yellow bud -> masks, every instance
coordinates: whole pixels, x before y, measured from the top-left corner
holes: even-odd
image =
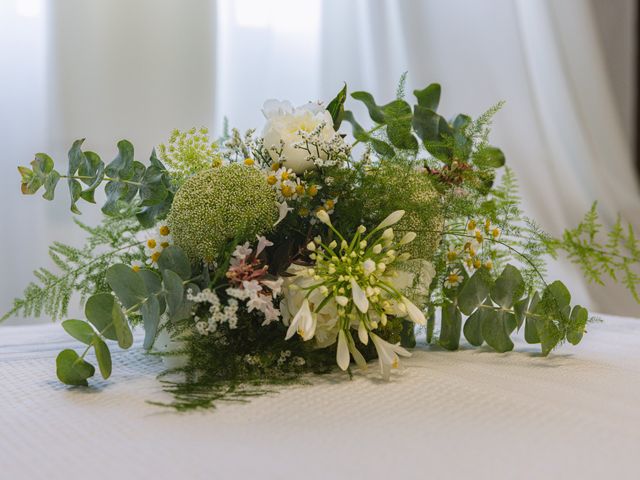
[[[244,164],[248,166],[253,166],[255,162],[254,161],[252,158],[247,158],[244,160]]]

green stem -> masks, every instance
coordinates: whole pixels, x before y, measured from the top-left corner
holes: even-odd
[[[366,132],[367,136],[368,136],[374,132],[385,126],[384,124],[380,124],[370,130]],[[352,145],[352,147],[360,143],[360,140],[356,140]]]

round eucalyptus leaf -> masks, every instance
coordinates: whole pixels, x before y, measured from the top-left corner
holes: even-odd
[[[75,319],[70,319],[62,322],[62,326],[66,332],[74,338],[87,345],[91,344],[93,340],[95,334],[93,329],[90,324],[84,321]]]
[[[101,335],[110,340],[118,340],[117,334],[113,325],[113,308],[115,303],[115,299],[113,295],[109,293],[102,293],[91,296],[85,304],[85,314],[90,323],[96,328]]]
[[[169,270],[175,273],[184,280],[190,279],[191,275],[191,266],[187,256],[182,249],[176,246],[169,246],[162,252],[158,260],[158,265],[161,271]]]
[[[146,298],[148,294],[142,277],[129,266],[124,264],[117,264],[112,266],[107,270],[106,277],[107,282],[125,308],[129,309],[141,304]]]
[[[78,354],[74,350],[66,349],[59,353],[56,359],[56,374],[60,381],[68,385],[87,386],[87,379],[93,376],[95,372],[95,368],[91,364],[80,358]]]

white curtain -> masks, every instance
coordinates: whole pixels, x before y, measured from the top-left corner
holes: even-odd
[[[611,223],[618,211],[640,228],[640,198],[625,126],[612,89],[592,4],[598,0],[484,0],[234,0],[174,2],[170,1],[58,1],[19,0],[1,3],[0,27],[16,48],[29,49],[30,55],[1,56],[3,71],[18,70],[13,85],[0,91],[11,103],[0,111],[0,124],[7,143],[0,165],[0,207],[5,225],[1,248],[0,305],[6,305],[28,279],[30,270],[43,262],[46,245],[55,238],[72,239],[64,194],[55,206],[41,200],[19,198],[15,166],[28,160],[34,151],[51,150],[64,162],[64,150],[73,138],[86,136],[90,145],[108,158],[118,138],[132,139],[142,157],[174,127],[209,124],[220,131],[223,115],[238,128],[261,127],[261,105],[265,98],[287,98],[295,103],[332,98],[346,80],[350,88],[369,90],[381,101],[392,98],[401,72],[409,71],[407,92],[435,81],[443,84],[442,112],[448,116],[461,112],[477,115],[501,99],[508,103],[495,119],[492,140],[505,151],[509,165],[518,173],[526,211],[554,235],[576,222],[597,198],[605,221]],[[550,268],[550,277],[567,279],[576,301],[601,312],[638,315],[640,309],[620,287],[593,288],[585,283],[577,269],[561,261]],[[22,22],[22,31],[9,16]]]

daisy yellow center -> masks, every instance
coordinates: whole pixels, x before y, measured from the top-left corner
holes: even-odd
[[[458,274],[454,273],[450,273],[447,278],[449,283],[458,283],[460,279],[460,277]]]
[[[161,254],[160,252],[154,252],[150,257],[153,262],[157,262]]]
[[[133,264],[132,269],[135,272],[139,272],[140,270],[140,266],[138,265],[134,265]]]
[[[308,195],[312,197],[318,194],[318,190],[317,186],[313,185],[308,189]]]
[[[325,207],[330,210],[331,209],[335,206],[335,202],[332,200],[327,200],[325,203]]]
[[[169,235],[170,231],[170,228],[167,226],[165,225],[160,227],[159,232],[162,236],[166,236]]]
[[[300,184],[298,184],[295,189],[295,190],[298,195],[302,195],[304,192],[304,186]]]
[[[290,186],[286,185],[283,185],[281,189],[282,195],[285,197],[289,197],[293,195],[293,190]]]
[[[157,244],[157,243],[155,239],[149,239],[147,242],[147,246],[150,248],[155,248]]]
[[[277,183],[277,178],[273,175],[271,175],[267,177],[267,182],[269,185],[273,185]]]
[[[253,166],[255,162],[254,161],[254,160],[250,158],[246,158],[244,161],[244,164],[248,166]]]
[[[287,180],[290,176],[290,175],[287,171],[283,171],[281,174],[281,179],[283,180]]]

